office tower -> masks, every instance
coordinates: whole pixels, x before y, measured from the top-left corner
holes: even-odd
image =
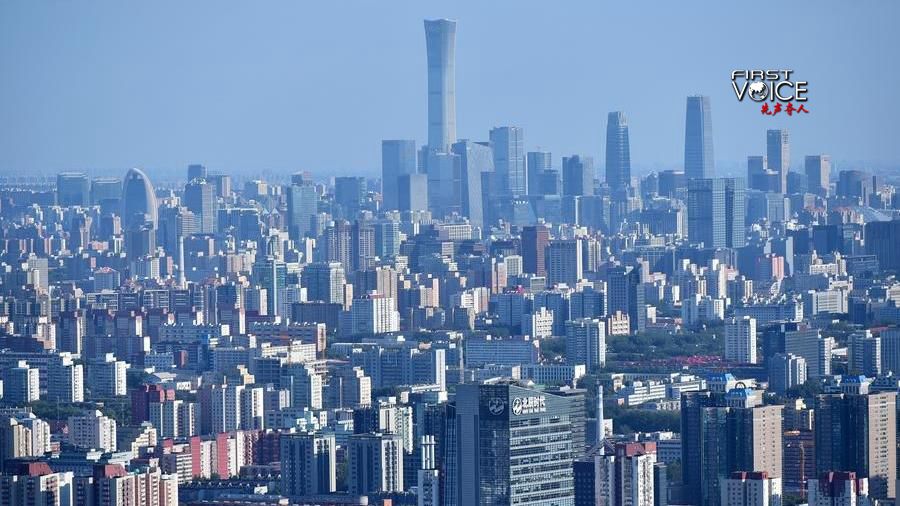
[[[541,182],[542,174],[553,170],[552,165],[552,153],[543,151],[526,152],[527,189],[529,195],[540,195],[544,194],[542,190],[543,186]]]
[[[336,177],[334,181],[334,202],[337,207],[334,211],[334,216],[338,219],[354,220],[356,219],[366,195],[366,182],[364,177]]]
[[[808,495],[807,502],[808,506],[867,506],[875,503],[870,499],[869,488],[870,480],[853,472],[828,472],[818,475],[818,479],[809,479],[807,486]]]
[[[871,196],[878,187],[878,177],[869,173],[858,170],[841,170],[838,175],[838,180],[836,186],[836,195],[851,200],[859,205],[868,206],[871,199]]]
[[[887,374],[893,372],[894,377],[900,373],[900,328],[889,328],[881,331],[880,337],[882,344],[882,349],[881,353],[882,361],[881,365],[883,374]]]
[[[456,22],[450,19],[424,20],[426,39],[428,74],[428,150],[432,152],[447,152],[451,144],[456,141],[455,61]]]
[[[400,253],[400,222],[391,220],[384,220],[373,223],[375,246],[375,254],[383,259],[395,257]]]
[[[565,336],[566,364],[571,365],[585,365],[588,372],[598,368],[605,366],[606,356],[606,325],[604,321],[598,319],[580,318],[573,320],[568,320],[565,324]]]
[[[527,226],[522,229],[521,241],[522,245],[523,269],[524,272],[542,276],[546,276],[545,254],[546,248],[549,244],[549,229],[543,224],[532,226]]]
[[[826,394],[817,396],[815,411],[815,432],[816,468],[818,476],[834,470],[855,472],[859,478],[868,478],[871,496],[879,500],[895,496],[895,484],[897,476],[896,417],[896,392],[881,392],[868,394]]]
[[[412,212],[427,211],[429,208],[428,195],[428,176],[425,174],[409,174],[398,177],[398,210],[406,212]]]
[[[57,204],[64,207],[73,206],[86,206],[90,204],[90,187],[87,175],[83,173],[67,172],[57,174]]]
[[[619,312],[629,316],[630,331],[635,332],[640,329],[641,310],[643,306],[644,294],[640,286],[641,282],[641,270],[633,266],[618,266],[608,270],[607,277],[607,294],[608,298],[607,307],[608,314]]]
[[[631,176],[630,153],[628,125],[624,113],[620,111],[608,113],[606,144],[606,182],[610,188],[615,189],[631,185]]]
[[[383,210],[394,210],[399,209],[399,196],[398,183],[400,176],[417,173],[417,154],[414,140],[382,140],[382,186]]]
[[[824,197],[827,197],[830,184],[831,162],[831,157],[828,155],[809,155],[804,158],[805,174],[807,179],[808,191]]]
[[[68,421],[68,439],[70,444],[84,449],[96,449],[104,451],[116,451],[116,440],[117,424],[115,420],[104,415],[98,410],[75,416],[69,416]]]
[[[350,310],[350,324],[349,333],[353,335],[364,334],[380,334],[400,331],[400,313],[395,309],[396,304],[393,298],[378,294],[370,294],[353,300],[353,304]]]
[[[881,374],[882,358],[882,342],[881,337],[875,336],[868,330],[853,332],[848,339],[848,373],[857,375],[861,374],[871,377],[876,377]]]
[[[427,156],[427,161],[426,165],[428,181],[427,186],[427,197],[430,210],[435,217],[442,218],[455,213],[462,214],[462,178],[459,155],[447,152],[430,152]]]
[[[719,178],[717,179],[691,179],[688,183],[688,234],[690,242],[706,248],[738,248],[745,245],[745,199],[744,180],[740,178]]]
[[[319,262],[307,265],[303,270],[301,277],[302,286],[307,289],[307,299],[311,301],[323,301],[329,303],[344,303],[345,270],[340,263],[334,262],[327,263]]]
[[[489,145],[465,140],[452,144],[452,153],[458,156],[460,176],[460,200],[462,214],[468,217],[473,226],[484,227],[484,217],[482,197],[482,174],[493,172],[496,158],[496,145],[493,151]]]
[[[215,188],[217,197],[228,200],[232,198],[232,181],[230,175],[220,174],[208,174],[206,178]]]
[[[281,494],[290,497],[330,494],[336,492],[336,446],[334,434],[290,433],[280,435],[281,486]]]
[[[319,196],[314,186],[310,185],[299,185],[293,184],[286,187],[285,191],[287,199],[287,222],[289,235],[291,239],[298,241],[305,237],[315,235],[315,230],[313,226],[313,221],[318,211]]]
[[[583,278],[582,250],[581,239],[551,240],[546,249],[545,257],[547,276],[547,284],[550,286],[564,283],[573,288],[577,282]]]
[[[792,354],[777,353],[768,359],[769,379],[769,389],[776,393],[782,395],[791,388],[802,385],[807,381],[807,369],[806,360],[802,357]]]
[[[122,192],[122,213],[123,229],[130,230],[142,226],[146,223],[152,224],[152,231],[156,230],[158,223],[158,210],[155,192],[149,179],[144,172],[139,169],[135,168],[128,171],[125,177]]]
[[[2,371],[3,400],[13,405],[24,405],[38,400],[40,396],[39,369],[30,367],[27,361],[20,360],[15,367],[9,367]]]
[[[687,188],[687,179],[683,171],[667,170],[659,172],[659,195],[665,197],[676,197],[679,191]]]
[[[90,198],[91,205],[99,205],[105,202],[119,202],[122,195],[122,183],[121,179],[113,177],[107,177],[103,178],[94,178],[91,183]]]
[[[778,192],[779,180],[779,175],[769,170],[766,156],[747,156],[747,180],[746,178],[747,187],[753,189],[765,192]]]
[[[496,184],[492,189],[495,196],[502,197],[521,196],[527,194],[526,163],[524,145],[523,132],[520,127],[504,126],[491,129],[489,136],[490,142],[493,149],[493,162]]]
[[[654,484],[655,466],[657,459],[656,442],[630,443],[617,443],[611,448],[602,449],[600,454],[578,460],[574,464],[575,492],[574,505],[643,506],[656,506],[658,499]]]
[[[191,181],[185,186],[184,197],[184,204],[196,217],[198,225],[197,229],[200,234],[216,234],[217,202],[214,186],[203,179],[196,179]]]
[[[872,221],[865,224],[865,236],[866,252],[877,257],[881,270],[900,270],[900,236],[900,219],[895,219],[891,221]]]
[[[681,396],[681,420],[684,503],[700,506],[719,506],[721,502],[721,487],[730,474],[737,471],[764,471],[772,478],[782,478],[782,405],[762,406],[761,392],[743,388],[734,388],[724,393],[707,391],[683,392]]]
[[[348,439],[347,455],[349,463],[348,482],[349,493],[359,495],[398,492],[404,492],[404,456],[403,441],[400,435],[394,434],[372,433],[370,434],[353,434]]]
[[[722,506],[780,506],[782,502],[782,480],[778,478],[770,478],[766,472],[746,472],[742,471],[733,473],[723,482],[721,502]]]
[[[779,193],[785,193],[787,189],[787,174],[790,168],[790,158],[789,135],[787,130],[771,129],[767,131],[767,154],[768,168],[779,175]]]
[[[742,318],[731,318],[726,321],[725,328],[725,359],[743,364],[757,364],[757,347],[756,320],[748,315]]]
[[[592,157],[580,155],[575,155],[568,157],[563,157],[562,164],[562,194],[568,196],[589,196],[594,194],[593,182],[594,176],[594,163]]]
[[[279,316],[285,313],[283,306],[286,301],[287,275],[287,268],[285,262],[276,259],[270,256],[263,256],[259,255],[252,267],[252,280],[255,285],[266,290],[267,300],[266,310],[268,315]]]
[[[702,179],[714,177],[715,172],[710,101],[709,96],[688,96],[687,101],[685,127],[685,146],[684,171],[687,179]]]
[[[574,486],[572,467],[576,446],[573,431],[577,416],[575,406],[579,398],[538,391],[500,380],[479,384],[458,384],[455,405],[455,416],[447,418],[447,479],[444,498],[452,498],[447,504],[483,505],[506,504],[530,505],[549,504],[572,504],[574,500]]]
[[[785,333],[784,346],[785,353],[801,357],[806,361],[808,378],[815,379],[831,374],[831,358],[835,342],[833,337],[822,337],[817,329],[807,328]]]
[[[198,164],[190,164],[187,168],[187,180],[188,182],[192,181],[196,179],[206,179],[208,175],[207,169],[204,165]]]

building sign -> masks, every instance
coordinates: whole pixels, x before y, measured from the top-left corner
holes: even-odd
[[[546,396],[532,396],[528,397],[517,397],[512,400],[512,413],[515,415],[526,415],[546,412]]]

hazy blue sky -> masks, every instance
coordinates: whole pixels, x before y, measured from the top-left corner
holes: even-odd
[[[712,96],[715,154],[723,170],[741,167],[747,154],[763,154],[766,128],[787,126],[792,132],[794,165],[804,154],[826,152],[836,159],[900,166],[898,68],[900,1],[719,2],[481,1],[221,1],[57,1],[3,0],[0,4],[0,171],[55,171],[67,168],[179,168],[196,161],[218,170],[310,170],[318,175],[352,172],[378,174],[381,138],[415,138],[420,144],[426,136],[426,84],[423,18],[457,18],[457,98],[458,136],[482,140],[492,126],[508,124],[524,126],[527,149],[551,149],[557,165],[562,154],[584,153],[602,158],[607,111],[623,109],[629,119],[633,164],[640,169],[682,165],[685,95],[699,93]],[[794,68],[798,78],[809,81],[808,117],[762,117],[754,105],[736,102],[729,82],[732,68]]]

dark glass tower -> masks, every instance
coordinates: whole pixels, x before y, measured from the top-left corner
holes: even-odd
[[[685,175],[688,179],[709,178],[714,177],[713,145],[711,113],[709,96],[689,96],[687,100],[685,128],[685,157],[684,161]]]
[[[606,181],[610,188],[616,189],[630,184],[631,174],[630,158],[629,135],[627,121],[623,112],[617,111],[608,113],[606,145]]]

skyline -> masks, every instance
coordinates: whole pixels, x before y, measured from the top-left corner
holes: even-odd
[[[674,38],[688,22],[685,11],[659,4],[657,10],[668,15],[641,20],[638,7],[578,5],[577,16],[532,4],[514,12],[494,5],[475,11],[470,3],[443,8],[401,2],[377,7],[359,4],[349,13],[324,4],[310,7],[276,3],[271,9],[209,9],[210,2],[178,7],[180,16],[167,16],[167,9],[126,7],[100,2],[100,6],[43,6],[11,1],[0,6],[0,61],[14,78],[1,83],[0,174],[27,171],[48,174],[67,169],[107,172],[138,165],[159,174],[179,170],[194,161],[225,172],[310,170],[316,177],[357,172],[373,178],[379,174],[381,139],[414,139],[420,147],[427,139],[426,50],[421,21],[445,17],[458,21],[456,48],[457,137],[485,141],[492,127],[517,126],[524,130],[525,151],[551,150],[557,168],[565,155],[586,154],[601,162],[605,157],[606,114],[620,109],[628,117],[633,173],[683,166],[684,96],[700,93],[711,97],[717,174],[743,175],[746,156],[765,154],[765,130],[786,128],[790,131],[795,171],[805,155],[830,154],[837,168],[900,166],[900,148],[891,142],[891,118],[900,113],[900,104],[882,83],[897,82],[898,69],[881,63],[900,36],[887,31],[893,4],[807,10],[808,3],[791,5],[781,19],[796,20],[788,34],[762,39],[785,43],[797,54],[782,56],[779,44],[705,44],[731,34],[734,18],[718,5],[705,5],[703,21],[694,31]],[[797,78],[810,81],[809,118],[761,117],[754,105],[736,102],[729,78],[734,67],[793,67]],[[352,37],[321,33],[329,23],[313,23],[340,15]],[[565,19],[567,29],[537,41],[529,35]],[[746,26],[760,26],[766,15],[742,12]],[[668,36],[665,47],[646,39],[649,34]],[[704,58],[674,58],[691,49],[702,53]],[[367,76],[365,87],[347,76]],[[601,24],[607,16],[620,19],[623,23]],[[629,44],[620,49],[594,41]],[[850,92],[864,87],[867,93],[857,98]],[[235,43],[232,33],[249,35]],[[335,79],[314,78],[328,71]],[[597,34],[584,29],[604,26]]]

